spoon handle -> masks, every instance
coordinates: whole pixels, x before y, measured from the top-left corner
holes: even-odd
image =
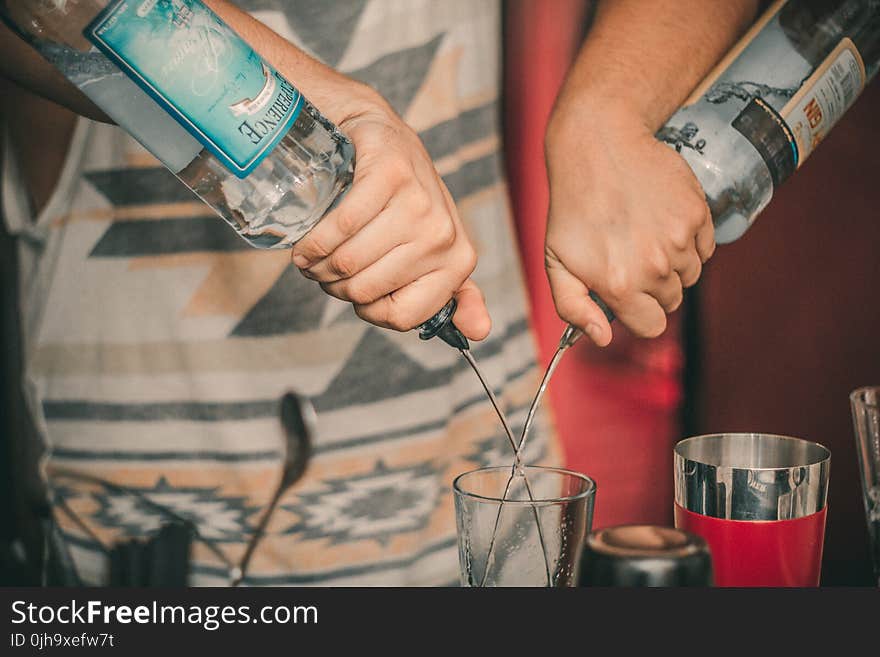
[[[258,525],[251,537],[249,541],[244,555],[239,565],[231,570],[231,586],[235,587],[239,586],[246,574],[251,559],[257,547],[265,532],[269,519],[273,514],[278,502],[285,491],[283,487],[279,486],[276,490],[266,510],[262,516]]]
[[[285,437],[285,449],[282,474],[269,503],[248,543],[244,554],[238,566],[230,570],[231,586],[238,586],[244,579],[251,559],[257,547],[264,536],[267,525],[280,499],[304,474],[312,454],[312,437],[315,431],[316,418],[314,409],[307,398],[288,391],[281,399],[280,418]]]

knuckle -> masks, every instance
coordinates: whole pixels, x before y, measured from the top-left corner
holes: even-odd
[[[438,225],[434,232],[434,239],[438,249],[443,250],[448,250],[455,244],[457,233],[456,228],[449,217],[445,217]]]
[[[356,316],[363,320],[377,325],[384,326],[386,325],[382,316],[381,313],[377,313],[375,309],[368,305],[361,305],[354,302],[353,307]]]
[[[327,294],[343,301],[350,301],[344,289],[337,284],[333,283],[325,283],[321,282],[319,284],[322,290]]]
[[[691,227],[686,223],[682,222],[678,222],[670,229],[669,236],[670,243],[678,250],[684,250],[688,248],[689,244],[693,241],[694,237]]]
[[[694,228],[702,227],[706,223],[710,216],[709,210],[704,200],[700,199],[696,199],[686,206],[685,215],[688,225]]]
[[[464,248],[464,253],[462,257],[462,260],[465,278],[471,275],[476,268],[478,261],[478,256],[476,251],[472,244],[468,241]]]
[[[299,247],[300,252],[313,260],[323,259],[330,255],[330,249],[325,246],[319,235],[313,235],[306,238],[301,241]]]
[[[384,168],[384,174],[389,182],[395,187],[399,187],[407,183],[413,176],[412,166],[408,159],[402,153],[388,159]]]
[[[418,324],[413,311],[403,307],[392,300],[385,313],[385,323],[392,329],[403,332],[408,331],[416,327]]]
[[[337,251],[328,258],[328,265],[332,273],[344,279],[352,277],[357,271],[357,266],[356,261],[353,255],[344,251]]]
[[[362,282],[351,280],[345,289],[346,295],[351,302],[355,304],[364,305],[374,302],[378,297],[369,285]]]
[[[417,190],[411,196],[409,203],[412,216],[421,219],[430,217],[433,204],[429,194],[420,186],[416,184]]]
[[[344,235],[349,236],[356,232],[360,223],[360,218],[353,212],[348,211],[344,212],[338,212],[335,221],[339,232]]]
[[[650,274],[658,278],[666,278],[671,274],[672,268],[670,260],[665,250],[658,245],[650,247],[646,256],[645,261]]]
[[[612,266],[608,273],[607,280],[607,291],[609,296],[616,301],[620,301],[625,299],[631,295],[632,291],[632,283],[630,275],[626,268],[619,266]]]

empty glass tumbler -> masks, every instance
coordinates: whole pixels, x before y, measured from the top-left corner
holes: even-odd
[[[512,477],[510,465],[477,469],[458,476],[454,482],[455,502],[462,586],[576,587],[585,537],[591,529],[596,486],[592,479],[582,474],[564,469],[529,466],[522,468],[522,473]]]

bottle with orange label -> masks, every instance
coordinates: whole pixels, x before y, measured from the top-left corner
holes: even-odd
[[[656,135],[676,150],[687,160],[703,188],[715,223],[717,243],[733,242],[745,232],[772,197],[774,190],[799,168],[855,100],[880,67],[880,0],[776,0]]]

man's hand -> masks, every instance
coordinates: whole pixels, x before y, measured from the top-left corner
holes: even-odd
[[[305,275],[319,282],[327,293],[352,303],[359,316],[379,326],[400,330],[411,330],[439,311],[454,295],[459,304],[453,321],[467,338],[478,340],[487,336],[491,324],[481,292],[469,278],[476,265],[476,256],[450,195],[418,137],[375,91],[318,62],[227,0],[208,0],[209,6],[283,74],[355,143],[356,171],[348,196],[293,248],[292,259]],[[104,115],[34,51],[7,31],[0,29],[0,74],[74,111],[100,119]]]
[[[584,45],[564,85],[548,127],[546,145],[550,192],[550,204],[546,243],[546,267],[557,311],[563,319],[584,330],[598,346],[606,346],[613,335],[605,315],[587,294],[595,291],[626,326],[639,336],[654,337],[665,331],[667,315],[680,305],[684,288],[694,284],[715,247],[711,217],[700,185],[682,157],[653,136],[754,18],[758,0],[713,1],[699,0],[602,0]]]
[[[569,110],[561,104],[547,136],[547,160],[551,191],[550,210],[545,248],[546,267],[557,311],[564,320],[583,329],[600,347],[609,344],[613,332],[604,314],[587,294],[593,290],[607,303],[621,321],[640,337],[656,337],[666,329],[666,314],[675,311],[682,301],[683,289],[694,284],[715,248],[713,224],[701,187],[683,159],[674,151],[655,139],[647,125],[622,108],[606,108],[603,115],[591,111],[589,121],[570,120]]]
[[[454,322],[467,338],[482,339],[489,333],[490,320],[480,291],[469,278],[476,265],[476,253],[469,240],[450,195],[418,137],[379,96],[363,89],[350,95],[364,100],[347,104],[351,113],[339,122],[339,127],[357,147],[355,175],[349,194],[294,247],[292,259],[306,277],[318,281],[328,294],[351,303],[360,317],[379,326],[408,331],[433,316],[454,294],[459,303]]]
[[[440,310],[453,295],[459,301],[454,321],[465,337],[478,340],[487,336],[491,324],[481,292],[469,278],[476,264],[476,255],[449,194],[419,138],[376,91],[316,61],[226,0],[207,0],[209,4],[353,141],[356,149],[355,176],[348,195],[293,248],[293,262],[307,276],[319,282],[327,293],[352,303],[359,316],[379,326],[401,330],[414,328]]]

